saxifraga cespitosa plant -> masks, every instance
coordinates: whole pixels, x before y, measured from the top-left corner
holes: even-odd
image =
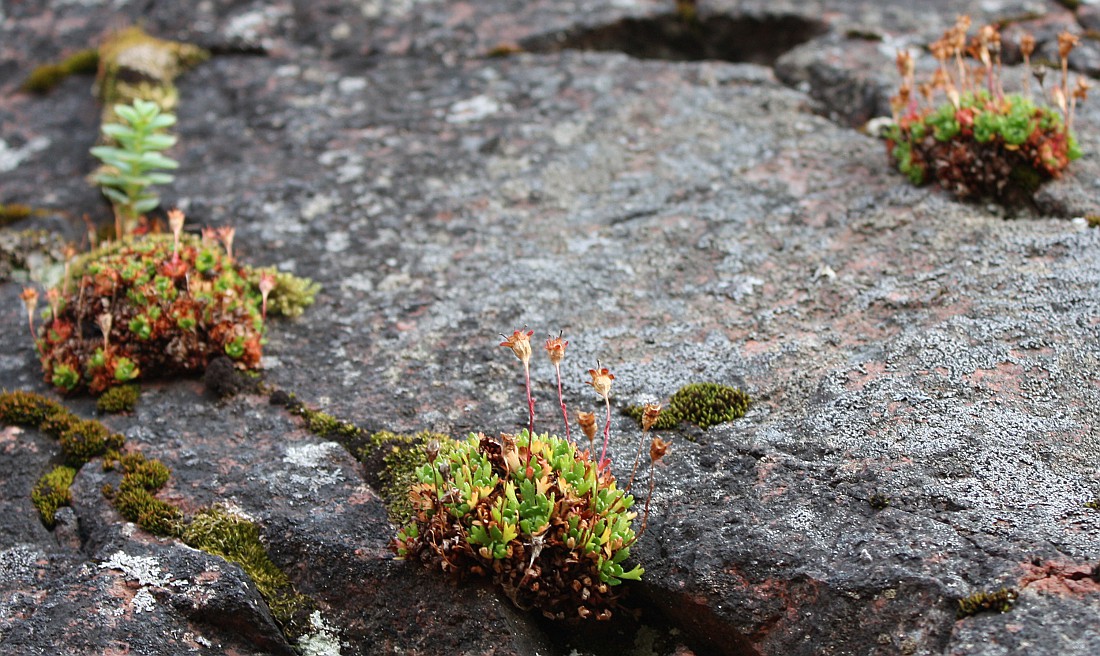
[[[623,568],[631,547],[646,528],[634,533],[634,498],[627,489],[620,489],[605,456],[609,427],[605,429],[604,455],[594,459],[595,413],[582,413],[581,425],[591,448],[582,450],[571,439],[533,432],[534,418],[529,372],[531,332],[516,331],[503,342],[524,364],[529,415],[528,428],[515,435],[503,433],[498,441],[480,433],[464,441],[428,443],[428,461],[416,470],[418,482],[409,490],[415,516],[397,535],[392,546],[400,558],[415,560],[461,578],[470,575],[489,576],[520,609],[536,608],[549,618],[610,618],[623,580],[640,580],[643,567]],[[559,376],[559,401],[568,431],[568,416],[560,389],[560,364],[567,343],[559,337],[547,339],[546,348]],[[607,403],[613,376],[603,367],[588,371],[597,394]],[[667,452],[668,444],[655,437],[651,445],[650,497],[653,489],[653,466]]]
[[[1068,56],[1079,40],[1067,31],[1057,36],[1062,76],[1048,91],[1054,108],[1033,97],[1030,76],[1035,75],[1042,94],[1046,68],[1032,68],[1030,58],[1037,44],[1031,35],[1024,33],[1018,46],[1025,63],[1023,93],[1005,94],[1002,78],[1002,38],[997,28],[987,24],[968,42],[969,16],[960,16],[955,25],[929,47],[939,64],[931,80],[917,84],[913,57],[906,51],[898,52],[897,65],[902,81],[898,94],[891,98],[894,123],[885,132],[888,154],[904,175],[917,186],[932,179],[960,198],[989,198],[1007,205],[1026,204],[1041,182],[1056,177],[1081,154],[1071,131],[1077,102],[1085,100],[1090,84],[1082,77],[1077,77],[1075,87],[1069,85]],[[939,92],[947,99],[935,104]]]
[[[202,239],[182,234],[184,215],[175,209],[168,214],[173,235],[148,235],[136,240],[129,239],[105,245],[71,266],[67,264],[61,284],[46,293],[50,311],[37,331],[34,324],[38,293],[29,287],[23,293],[30,328],[47,382],[65,393],[85,389],[97,394],[112,386],[130,382],[146,372],[159,376],[199,371],[216,355],[227,355],[241,368],[255,368],[260,362],[268,297],[276,285],[276,273],[236,265],[232,255],[232,228],[205,229]]]
[[[116,220],[116,237],[120,238],[133,230],[141,216],[157,207],[160,202],[159,196],[150,189],[154,185],[171,183],[174,178],[161,170],[178,168],[178,163],[161,152],[176,144],[177,138],[163,132],[176,123],[176,118],[172,113],[163,112],[155,102],[135,99],[131,105],[117,104],[113,109],[122,122],[103,124],[102,131],[104,137],[117,144],[92,147],[91,153],[103,162],[106,167],[93,178],[101,187],[102,192],[112,201]]]

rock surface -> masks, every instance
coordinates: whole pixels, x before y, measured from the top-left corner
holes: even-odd
[[[1006,220],[999,209],[957,203],[936,189],[911,187],[886,165],[883,145],[851,127],[883,111],[892,84],[894,48],[926,44],[966,9],[976,21],[1021,20],[1046,39],[1078,18],[1057,2],[750,1],[701,3],[703,23],[757,45],[737,62],[698,60],[671,38],[631,57],[621,53],[638,34],[668,36],[669,2],[442,1],[115,3],[35,1],[0,6],[0,203],[26,203],[51,212],[5,230],[49,224],[76,242],[86,233],[82,215],[106,223],[110,210],[87,182],[99,114],[86,78],[71,78],[45,97],[21,94],[17,86],[34,65],[94,44],[105,32],[139,18],[152,34],[206,45],[216,56],[180,79],[178,177],[162,194],[195,224],[236,226],[240,257],[314,278],[325,290],[301,319],[274,324],[265,353],[266,382],[368,430],[509,431],[525,422],[521,371],[494,336],[527,323],[540,334],[563,329],[571,344],[564,367],[566,399],[572,408],[597,409],[583,372],[599,359],[615,373],[615,406],[668,397],[683,384],[703,380],[741,386],[755,399],[746,418],[705,431],[669,432],[673,452],[658,469],[649,527],[632,554],[648,570],[619,619],[607,624],[564,627],[533,618],[485,588],[454,585],[389,558],[386,511],[352,455],[257,394],[216,401],[195,380],[149,383],[134,415],[101,419],[174,473],[160,496],[189,510],[227,502],[257,522],[272,558],[319,607],[310,639],[287,645],[255,588],[238,566],[128,525],[98,492],[106,476],[95,461],[81,471],[53,532],[43,527],[28,497],[35,480],[61,458],[56,443],[35,431],[0,427],[0,652],[16,654],[192,653],[493,654],[1100,654],[1100,513],[1084,505],[1100,495],[1100,235],[1074,218],[1100,213],[1100,110],[1093,99],[1079,108],[1077,132],[1086,156],[1036,198],[1042,216]],[[0,284],[0,387],[44,392],[15,282]],[[956,618],[958,599],[1003,588],[1020,591],[1012,611]],[[534,368],[540,429],[560,431],[550,365],[540,358]],[[612,450],[616,472],[627,474],[639,434],[631,420],[615,415]],[[493,59],[486,53],[502,44],[529,51]],[[71,398],[73,411],[92,417],[91,401]]]

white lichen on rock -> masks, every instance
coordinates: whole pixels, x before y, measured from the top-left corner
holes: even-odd
[[[336,629],[324,621],[319,611],[314,611],[309,618],[313,631],[302,636],[299,640],[297,646],[302,656],[340,656],[342,646]]]
[[[120,550],[98,566],[102,569],[113,569],[122,571],[128,579],[135,580],[142,586],[151,586],[166,587],[172,582],[169,576],[162,575],[160,565],[155,558],[147,556],[132,556]]]

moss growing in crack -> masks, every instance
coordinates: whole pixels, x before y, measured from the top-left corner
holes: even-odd
[[[178,92],[173,81],[179,74],[209,58],[209,52],[193,45],[154,38],[136,26],[112,34],[98,47],[99,63],[96,81],[96,92],[104,107],[102,121],[106,123],[115,122],[113,108],[117,103],[127,104],[138,98],[155,102],[165,111],[172,111],[178,101]]]
[[[28,76],[21,86],[23,91],[34,93],[43,94],[50,91],[71,75],[96,73],[99,60],[99,52],[94,49],[87,49],[76,52],[58,63],[49,63],[38,66]]]
[[[63,406],[38,394],[20,391],[0,393],[0,423],[38,428],[47,416],[56,413],[70,414]]]
[[[405,526],[412,518],[415,510],[409,497],[409,491],[418,481],[415,470],[429,460],[427,445],[434,440],[440,445],[439,451],[445,453],[456,443],[448,436],[425,431],[412,435],[381,431],[370,436],[369,443],[359,451],[359,460],[365,464],[367,483],[379,491],[386,506],[390,521],[399,526]]]
[[[97,399],[96,407],[99,412],[112,414],[132,412],[140,395],[140,387],[131,384],[110,388]]]
[[[363,436],[365,431],[354,424],[341,420],[327,413],[308,408],[292,394],[277,390],[271,394],[271,403],[285,406],[289,413],[303,418],[307,429],[319,437],[340,440],[346,444],[349,441]]]
[[[868,499],[868,502],[871,507],[876,510],[883,510],[891,504],[891,500],[889,496],[881,493],[872,493]]]
[[[653,427],[662,430],[676,429],[683,422],[694,424],[705,430],[717,424],[729,422],[744,416],[750,402],[749,395],[737,388],[710,382],[686,384],[672,396],[667,406],[661,410]],[[644,409],[640,406],[629,406],[623,412],[640,422]]]
[[[302,627],[298,628],[297,617],[304,616],[312,606],[311,599],[295,591],[288,577],[270,558],[260,538],[259,530],[256,524],[219,506],[214,506],[198,512],[184,529],[181,536],[184,542],[193,547],[221,557],[240,566],[251,577],[275,618],[288,634],[300,633]]]
[[[1100,511],[1100,497],[1098,497],[1085,502],[1084,505],[1085,508],[1093,510]]]
[[[1018,593],[1015,589],[1003,588],[995,592],[979,592],[959,600],[957,614],[958,618],[965,618],[983,612],[997,612],[1002,613],[1010,611],[1018,597]]]
[[[153,496],[167,483],[171,472],[160,460],[148,459],[140,452],[130,452],[119,456],[115,461],[116,452],[104,460],[105,469],[119,468],[122,472],[122,478],[117,490],[105,489],[104,493],[123,517],[134,522],[151,534],[166,537],[175,537],[179,535],[183,514],[178,508]]]
[[[66,462],[71,466],[78,468],[93,458],[104,455],[110,450],[117,450],[123,446],[124,440],[122,435],[110,432],[103,424],[92,420],[73,419],[58,437]]]
[[[41,477],[32,490],[32,501],[46,527],[53,529],[55,522],[55,513],[60,507],[72,505],[72,496],[70,488],[76,475],[76,469],[66,466],[58,466]]]

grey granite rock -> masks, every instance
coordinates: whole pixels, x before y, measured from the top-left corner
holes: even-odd
[[[178,177],[162,194],[197,224],[236,225],[239,256],[315,278],[325,289],[302,319],[273,323],[265,353],[266,380],[305,402],[369,429],[503,432],[526,423],[521,371],[495,335],[526,324],[541,334],[566,331],[565,396],[571,408],[596,409],[584,372],[599,360],[615,373],[615,406],[667,398],[685,383],[704,380],[741,386],[755,399],[746,418],[705,431],[667,432],[673,451],[658,468],[648,529],[632,553],[647,571],[617,622],[585,627],[548,625],[478,585],[454,585],[389,557],[386,512],[344,446],[312,435],[283,410],[249,393],[217,402],[195,381],[152,382],[133,415],[104,419],[133,446],[169,465],[174,475],[161,495],[189,511],[227,501],[257,521],[272,558],[319,607],[317,642],[346,654],[405,653],[993,654],[1084,655],[1100,652],[1099,514],[1084,503],[1100,496],[1100,299],[1100,232],[1073,218],[1097,213],[1100,111],[1091,100],[1079,110],[1077,132],[1087,156],[1039,193],[1038,216],[1006,220],[1000,208],[960,204],[933,188],[913,188],[887,166],[884,145],[850,127],[886,110],[896,47],[917,48],[936,37],[964,7],[979,21],[1026,15],[1037,32],[1071,26],[1075,16],[1056,2],[774,2],[705,2],[701,15],[743,21],[787,15],[824,30],[759,63],[641,60],[619,53],[560,50],[560,38],[668,15],[671,3],[626,0],[593,3],[408,1],[383,3],[218,2],[179,4],[21,2],[0,8],[0,202],[30,202],[68,218],[68,237],[83,236],[82,214],[107,222],[108,209],[84,180],[99,113],[81,77],[40,98],[14,92],[32,64],[93,43],[105,30],[141,15],[152,32],[214,47],[216,57],[180,79]],[[7,653],[75,652],[260,653],[287,649],[239,567],[129,527],[97,493],[103,475],[95,461],[78,475],[76,506],[52,533],[41,526],[28,499],[32,484],[58,457],[56,444],[32,431],[0,431],[0,648]],[[0,284],[0,387],[43,391],[15,283]],[[540,430],[560,431],[550,365],[539,358],[533,368]],[[1011,611],[957,618],[959,599],[1004,588],[1020,591]],[[628,474],[640,434],[632,421],[615,413],[611,451],[616,473]],[[524,44],[538,52],[483,57],[499,44]],[[65,403],[89,417],[93,404],[77,398]],[[156,562],[158,575],[125,564]]]

